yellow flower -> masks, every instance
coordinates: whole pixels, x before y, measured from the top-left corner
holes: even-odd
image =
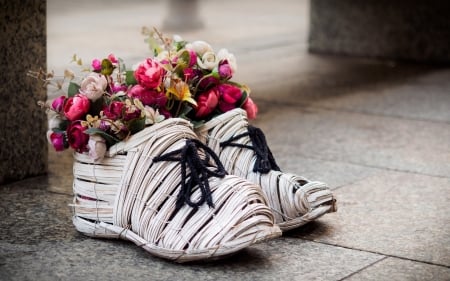
[[[180,80],[176,80],[178,81],[172,81],[171,85],[167,90],[166,94],[169,99],[173,97],[177,100],[181,101],[185,101],[194,105],[197,105],[196,101],[192,98],[189,88],[188,84]]]

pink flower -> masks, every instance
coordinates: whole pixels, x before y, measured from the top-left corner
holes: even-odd
[[[119,83],[114,83],[111,87],[112,92],[115,93],[122,91],[126,91],[127,90],[127,86]]]
[[[95,161],[100,161],[103,159],[107,149],[105,139],[98,135],[91,135],[88,140],[89,156]]]
[[[65,134],[61,133],[52,132],[49,137],[51,143],[56,151],[63,151],[66,147],[66,145],[64,141],[64,135]]]
[[[81,122],[77,121],[70,124],[69,125],[67,129],[67,136],[69,145],[78,152],[83,152],[87,151],[87,146],[89,138],[89,135],[83,132],[88,128],[81,125]]]
[[[105,76],[101,74],[95,73],[90,73],[82,82],[80,86],[80,92],[88,97],[91,101],[95,101],[103,96],[103,94],[105,91],[108,84],[108,83]]]
[[[228,60],[222,60],[219,64],[218,68],[219,76],[224,79],[229,79],[231,78],[233,74],[232,69],[229,63],[228,64]]]
[[[197,101],[196,115],[194,115],[198,118],[202,118],[205,117],[211,113],[217,106],[219,102],[219,93],[218,93],[216,88],[214,88],[206,92],[202,93],[198,96]]]
[[[64,104],[66,100],[66,96],[61,96],[52,101],[52,107],[56,112],[60,113],[62,112],[64,108]]]
[[[101,61],[99,59],[95,59],[91,62],[93,63],[91,64],[94,71],[96,72],[100,72],[101,70]]]
[[[193,50],[188,50],[190,57],[189,67],[194,67],[192,66],[196,65],[197,61],[197,55],[195,51]]]
[[[138,66],[134,73],[135,78],[139,84],[145,87],[150,89],[154,89],[161,85],[164,74],[164,70],[162,66],[156,61],[154,61],[150,58],[148,58]]]
[[[114,64],[118,63],[118,61],[114,54],[109,54],[108,57],[109,60]]]
[[[64,116],[71,121],[77,120],[83,117],[88,113],[90,106],[90,101],[85,95],[77,94],[75,96],[71,97],[68,98],[64,106]]]
[[[160,107],[164,107],[166,103],[167,99],[166,95],[162,92],[158,92],[155,90],[149,89],[144,87],[140,85],[134,85],[128,92],[128,96],[138,99],[141,101],[143,105],[154,106],[159,108]]]
[[[235,86],[228,84],[222,84],[217,87],[220,95],[219,106],[219,107],[222,112],[226,112],[235,108],[236,108],[237,104],[241,99],[242,98],[242,94],[241,89]]]
[[[110,105],[104,108],[103,111],[106,117],[112,120],[116,120],[121,118],[123,114],[124,104],[123,102],[118,101],[114,101],[110,103]]]
[[[247,112],[247,116],[249,119],[253,119],[256,118],[257,112],[258,114],[258,109],[256,105],[250,97],[249,96],[243,105],[242,108]]]

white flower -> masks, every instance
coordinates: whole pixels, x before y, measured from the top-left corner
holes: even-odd
[[[210,51],[207,52],[202,55],[201,59],[200,57],[197,58],[197,62],[198,64],[201,68],[211,70],[218,65],[218,61],[216,61],[216,57],[214,53]]]
[[[98,135],[90,135],[88,143],[89,153],[89,155],[95,162],[100,161],[103,159],[107,149],[105,140],[100,136]]]
[[[207,52],[213,52],[211,45],[206,42],[202,41],[194,41],[194,42],[186,44],[185,48],[189,50],[192,50],[196,52],[200,57],[204,55]]]
[[[229,53],[227,49],[220,49],[216,56],[217,58],[218,63],[221,61],[226,59],[231,68],[233,73],[235,73],[237,69],[237,64],[235,56],[231,53]]]
[[[56,129],[54,128],[59,128],[62,121],[61,116],[61,115],[54,113],[55,114],[51,114],[48,119],[48,126],[49,130]]]
[[[81,83],[80,88],[80,92],[85,95],[89,99],[92,101],[96,101],[97,99],[101,98],[108,84],[107,80],[106,80],[105,76],[97,73],[90,73]]]

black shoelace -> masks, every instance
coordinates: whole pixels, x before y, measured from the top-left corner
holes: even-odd
[[[169,152],[154,158],[154,162],[163,161],[179,161],[181,165],[181,189],[177,197],[176,206],[176,210],[179,210],[185,203],[196,209],[206,202],[210,207],[214,207],[209,183],[209,179],[211,176],[222,178],[227,174],[224,167],[219,158],[214,152],[214,151],[196,139],[187,139],[186,144],[183,148]],[[191,196],[193,188],[198,185],[201,192],[201,196],[199,200],[195,202],[191,201]],[[205,159],[201,158],[198,152],[201,148],[205,153]],[[216,167],[212,166],[210,162],[211,157]],[[188,176],[188,170],[190,173]]]
[[[265,136],[261,129],[248,125],[247,132],[234,136],[228,140],[220,143],[221,147],[231,146],[250,149],[254,151],[256,155],[256,159],[255,164],[253,168],[253,172],[267,173],[271,170],[281,171],[275,160],[272,153],[267,144]],[[249,137],[251,141],[252,145],[248,145],[236,143],[232,142],[246,136],[250,136]]]

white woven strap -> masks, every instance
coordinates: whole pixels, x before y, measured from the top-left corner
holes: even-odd
[[[331,191],[324,183],[310,181],[303,177],[296,175],[273,170],[267,173],[254,172],[253,170],[257,157],[254,150],[235,146],[228,146],[222,147],[221,144],[241,134],[245,134],[248,130],[248,121],[244,110],[240,109],[236,109],[218,116],[195,130],[201,140],[208,144],[219,156],[226,169],[231,173],[246,178],[252,182],[259,184],[268,198],[270,206],[274,214],[277,223],[282,230],[287,230],[304,224],[327,212],[336,211],[335,200]],[[253,145],[249,136],[245,135],[232,141],[233,143],[245,146],[251,146]]]

